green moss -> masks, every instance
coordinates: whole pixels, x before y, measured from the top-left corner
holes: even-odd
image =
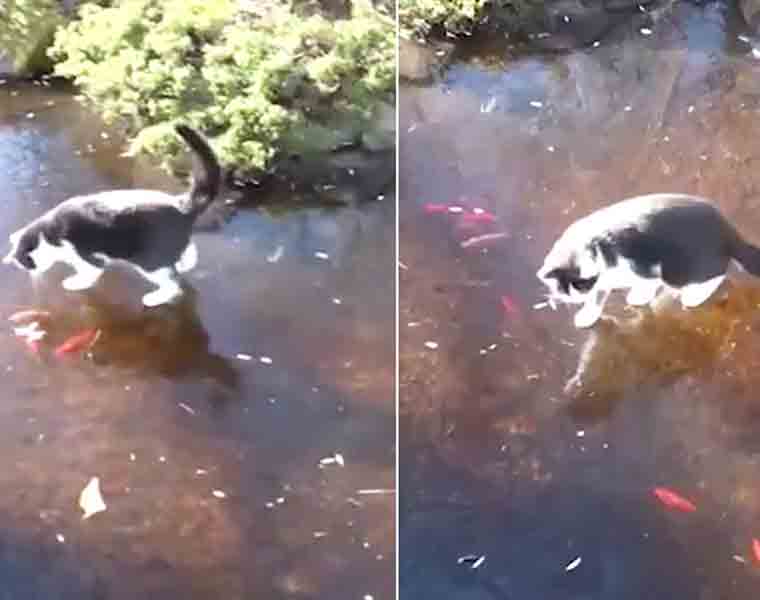
[[[237,0],[119,0],[111,6],[83,5],[78,19],[59,31],[49,55],[57,62],[55,73],[73,79],[85,97],[109,121],[123,121],[135,136],[131,151],[159,155],[169,167],[180,150],[170,129],[176,120],[190,121],[215,135],[214,143],[223,161],[245,169],[265,168],[278,154],[320,148],[338,138],[345,123],[360,130],[370,120],[379,103],[392,99],[395,87],[395,27],[392,19],[373,8],[369,0],[355,0],[350,20],[328,20],[319,15],[299,17],[284,3],[244,3]]]
[[[482,17],[487,0],[399,0],[398,8],[399,18],[404,33],[409,34],[426,35],[434,28],[441,28],[453,33],[460,33],[471,30]]]
[[[486,19],[503,29],[509,31],[518,31],[524,28],[525,24],[540,14],[545,4],[545,0],[399,0],[399,18],[402,34],[408,37],[424,38],[436,30],[455,35],[470,34]]]

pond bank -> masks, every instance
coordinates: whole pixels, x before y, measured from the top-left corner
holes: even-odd
[[[49,71],[77,83],[79,95],[107,122],[126,130],[132,154],[146,154],[171,172],[184,172],[183,150],[172,133],[174,121],[186,120],[209,135],[221,160],[244,179],[254,179],[275,169],[296,181],[299,171],[313,171],[309,165],[346,146],[371,156],[369,163],[391,162],[395,146],[395,27],[386,5],[363,0],[342,3],[347,12],[335,16],[329,3],[252,3],[223,0],[161,3],[154,0],[82,4],[75,13],[65,15],[54,0],[29,0],[9,8],[9,21],[0,25],[0,45],[13,57],[16,73],[41,74]],[[18,55],[29,44],[39,45],[52,62],[42,65]],[[291,156],[299,156],[306,167],[288,168]],[[318,170],[335,170],[327,160]],[[48,32],[48,22],[56,23],[53,37]],[[355,155],[340,162],[355,163]],[[387,165],[385,178],[394,178]]]

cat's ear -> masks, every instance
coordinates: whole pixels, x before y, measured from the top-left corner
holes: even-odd
[[[16,255],[18,248],[20,238],[23,232],[20,229],[9,236],[10,248],[9,252],[2,260],[3,264],[13,264],[16,260]]]
[[[553,278],[558,280],[563,269],[557,268],[550,269],[544,266],[536,273],[537,277],[542,281]]]

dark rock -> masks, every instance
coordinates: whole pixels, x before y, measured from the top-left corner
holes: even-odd
[[[401,79],[412,82],[421,83],[427,83],[431,81],[450,56],[454,45],[448,44],[424,45],[401,38],[399,48],[399,74]]]
[[[297,0],[293,5],[293,9],[300,14],[304,16],[320,15],[332,19],[346,19],[351,17],[351,4],[350,0]]]
[[[655,0],[603,0],[603,4],[606,10],[610,12],[629,11],[634,11],[639,10],[639,6],[646,7],[653,4]]]
[[[740,11],[746,22],[753,31],[757,32],[760,28],[760,0],[739,0],[739,5]]]
[[[534,44],[541,48],[551,50],[567,50],[586,46],[600,39],[613,28],[628,19],[638,11],[637,3],[629,0],[601,0],[585,2],[581,0],[557,0],[546,5],[545,10],[538,20],[528,28]],[[608,7],[609,3],[613,3],[614,8]]]
[[[235,204],[242,206],[279,206],[284,209],[301,205],[321,205],[325,206],[352,205],[376,199],[380,195],[390,192],[395,178],[395,151],[371,152],[355,146],[333,152],[290,157],[282,160],[256,185],[240,182],[238,193],[233,194]],[[285,197],[289,199],[285,206],[281,200]]]

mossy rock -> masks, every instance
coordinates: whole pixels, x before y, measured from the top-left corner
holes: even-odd
[[[374,117],[362,134],[361,138],[362,146],[367,150],[371,152],[381,152],[394,150],[396,142],[396,114],[395,107],[389,104],[383,103],[377,109]]]
[[[28,48],[25,52],[14,57],[14,67],[19,74],[27,74],[35,76],[50,73],[53,69],[53,62],[50,58],[47,53],[48,48],[52,45],[56,31],[62,20],[56,18],[48,21],[44,24],[40,26],[40,30],[34,34],[34,39],[30,41]]]
[[[56,4],[50,0],[34,0],[24,1],[16,0],[8,3],[5,9],[7,13],[0,26],[0,45],[4,48],[16,74],[21,75],[38,75],[49,73],[53,68],[53,61],[47,56],[47,50],[52,45],[57,30],[65,21]]]

